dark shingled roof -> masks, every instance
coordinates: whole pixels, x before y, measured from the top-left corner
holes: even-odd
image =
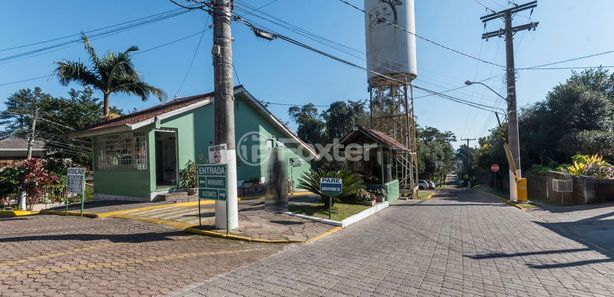
[[[26,139],[20,137],[14,136],[8,136],[0,139],[0,149],[9,150],[27,150],[28,142]],[[45,143],[42,141],[33,140],[33,150],[45,150]]]
[[[194,96],[180,98],[158,105],[148,108],[126,115],[121,116],[117,118],[99,123],[86,128],[80,131],[94,131],[107,129],[126,125],[138,123],[145,120],[151,119],[166,113],[185,107],[189,106],[198,102],[213,98],[213,93],[208,93]]]
[[[356,126],[353,131],[350,132],[345,136],[341,139],[341,143],[346,145],[355,141],[358,136],[362,133],[374,141],[378,143],[391,150],[409,151],[409,149],[405,146],[389,135],[381,131],[365,127],[360,126]]]

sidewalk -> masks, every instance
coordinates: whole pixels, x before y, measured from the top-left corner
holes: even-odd
[[[239,213],[240,227],[226,234],[226,230],[220,230],[215,227],[215,201],[202,199],[201,203],[200,223],[198,201],[190,202],[148,202],[142,203],[120,202],[93,202],[87,203],[84,212],[84,216],[92,218],[112,218],[144,222],[154,224],[162,225],[191,233],[219,237],[226,237],[234,239],[257,242],[274,243],[292,243],[312,241],[338,230],[339,228],[329,225],[289,215],[272,213],[264,210],[264,200],[262,197],[254,199],[239,201]],[[69,215],[79,215],[80,211],[79,205],[70,205],[69,210]],[[42,213],[63,215],[66,208],[56,208]],[[203,227],[198,227],[201,222]]]

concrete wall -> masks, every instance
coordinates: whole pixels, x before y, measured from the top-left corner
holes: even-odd
[[[586,176],[572,177],[573,183],[573,192],[565,193],[554,192],[552,186],[552,179],[565,179],[565,175],[559,172],[550,171],[546,176],[532,175],[528,175],[528,183],[529,199],[534,198],[542,199],[559,204],[574,205],[595,203],[609,201],[614,201],[614,180],[602,180]]]

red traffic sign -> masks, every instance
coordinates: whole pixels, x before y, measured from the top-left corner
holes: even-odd
[[[497,164],[492,164],[491,167],[491,171],[495,173],[499,172],[500,170],[500,166]]]
[[[215,151],[214,154],[214,160],[216,163],[220,163],[221,161],[221,152],[219,151]]]

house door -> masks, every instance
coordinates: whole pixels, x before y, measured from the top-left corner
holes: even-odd
[[[156,131],[155,134],[156,166],[156,175],[157,187],[171,186],[176,185],[177,179],[177,141],[175,131]]]

